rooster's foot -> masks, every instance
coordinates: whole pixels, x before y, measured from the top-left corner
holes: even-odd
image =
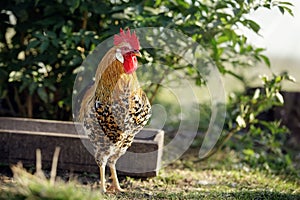
[[[109,192],[118,192],[122,193],[126,192],[126,190],[121,188],[120,186],[116,186],[112,185],[106,190]]]

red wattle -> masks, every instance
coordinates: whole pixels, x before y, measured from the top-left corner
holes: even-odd
[[[135,55],[124,55],[124,64],[123,62],[125,72],[128,74],[131,74],[132,73],[137,69],[138,65],[137,59]]]

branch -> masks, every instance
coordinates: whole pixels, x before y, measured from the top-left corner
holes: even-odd
[[[84,11],[83,15],[82,28],[82,29],[86,30],[87,26],[88,18],[88,11]]]
[[[84,30],[86,30],[87,26],[88,18],[88,11],[84,11],[83,13],[83,17],[82,26],[81,28]],[[81,41],[81,45],[84,49],[84,39],[82,39]]]
[[[152,104],[152,101],[153,103],[155,97],[157,94],[161,84],[167,74],[168,74],[170,70],[171,69],[167,68],[164,73],[163,75],[158,82],[157,84],[156,82],[156,86],[153,92],[152,93],[152,94],[149,100],[150,104]]]
[[[28,95],[27,98],[27,102],[26,100],[27,106],[27,117],[32,118],[33,117],[33,113],[32,100],[32,95]]]

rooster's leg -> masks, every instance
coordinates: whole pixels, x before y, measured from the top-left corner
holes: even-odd
[[[112,182],[112,184],[110,188],[108,189],[120,192],[125,192],[125,190],[121,188],[119,183],[116,170],[115,163],[110,163],[109,165],[111,174]]]
[[[100,181],[101,181],[100,185],[100,189],[102,193],[105,193],[106,192],[105,181],[106,183],[105,176],[105,164],[103,167],[102,165],[98,168],[100,168]]]

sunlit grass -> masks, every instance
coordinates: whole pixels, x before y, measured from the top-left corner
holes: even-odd
[[[0,186],[0,199],[53,199],[70,199],[74,200],[89,199],[93,200],[98,198],[99,200],[100,194],[94,191],[92,193],[91,189],[84,187],[75,181],[65,182],[61,180],[57,180],[52,184],[50,180],[40,175],[33,175],[29,173],[24,169],[20,166],[13,166],[12,170],[14,174],[13,182],[8,183],[4,185]]]
[[[145,181],[141,180],[129,179],[125,183],[132,186],[131,192],[124,195],[117,195],[117,199],[129,199],[133,198],[146,199],[150,198],[159,199],[300,199],[300,181],[295,177],[291,177],[287,175],[281,174],[276,175],[268,172],[249,168],[245,165],[239,164],[233,158],[233,162],[228,160],[225,156],[234,156],[233,153],[221,153],[209,161],[202,163],[195,163],[193,167],[187,167],[191,161],[189,160],[184,160],[178,161],[171,166],[161,170],[159,176]],[[219,160],[222,156],[226,161],[221,164],[218,165]]]
[[[77,181],[72,181],[64,182],[58,178],[52,183],[42,175],[32,175],[19,166],[13,167],[14,177],[13,181],[0,185],[0,199],[100,199],[122,199],[126,200],[133,199],[247,199],[300,199],[300,180],[296,177],[292,177],[286,174],[274,174],[269,172],[248,168],[246,165],[240,164],[234,152],[220,152],[214,157],[204,162],[193,162],[193,157],[191,152],[167,167],[162,169],[157,177],[147,179],[125,178],[121,183],[123,188],[127,189],[126,193],[112,194],[114,193],[102,194],[99,191],[99,187],[92,187],[92,185],[84,185]]]

